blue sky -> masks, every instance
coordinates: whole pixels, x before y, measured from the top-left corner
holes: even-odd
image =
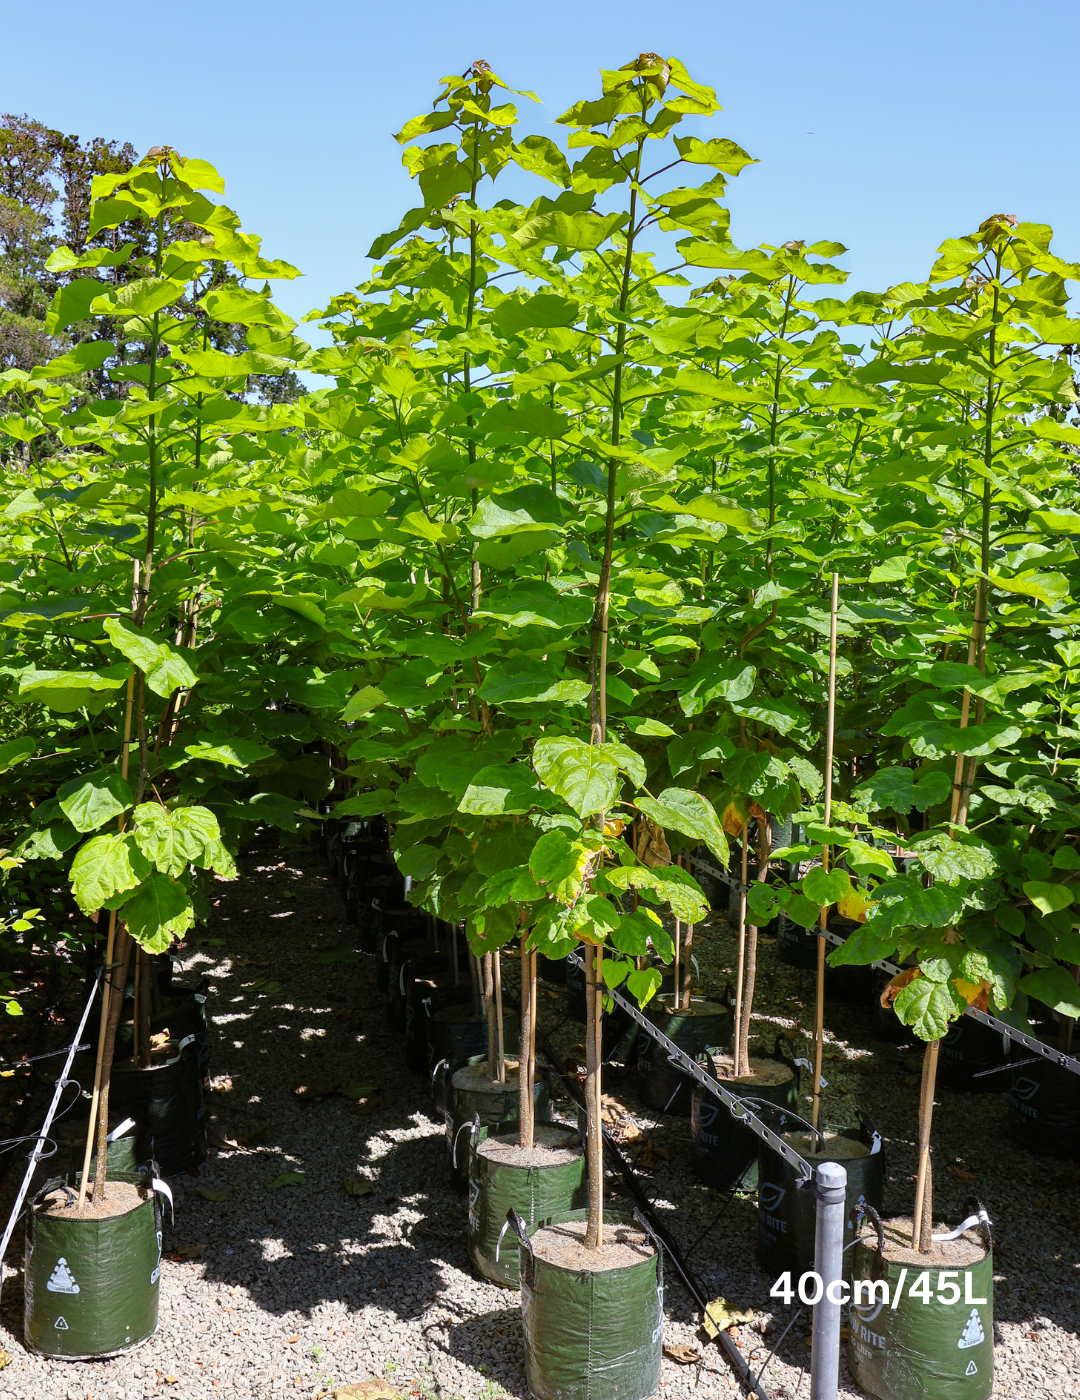
[[[709,125],[709,134],[730,136],[760,160],[731,185],[732,237],[743,246],[794,238],[839,240],[848,246],[849,291],[924,277],[941,239],[968,231],[997,211],[1054,225],[1058,254],[1080,262],[1080,188],[1075,173],[1076,54],[1080,51],[1080,6],[1058,0],[859,3],[656,3],[547,0],[543,3],[367,3],[187,0],[179,6],[111,1],[107,8],[59,0],[44,11],[7,7],[1,106],[79,135],[127,138],[141,151],[161,142],[214,162],[226,177],[228,202],[241,213],[245,229],[264,235],[264,253],[298,264],[306,276],[278,293],[294,317],[362,279],[372,236],[394,225],[416,199],[391,133],[432,102],[439,77],[483,57],[514,87],[534,89],[544,105],[522,104],[526,130],[543,131],[574,100],[599,93],[598,68],[618,66],[644,49],[680,56],[694,77],[715,87],[725,111]]]

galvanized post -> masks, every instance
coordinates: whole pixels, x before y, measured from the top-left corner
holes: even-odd
[[[815,1171],[816,1218],[815,1270],[821,1282],[821,1293],[813,1309],[810,1400],[837,1400],[838,1393],[844,1227],[847,1178],[846,1169],[837,1162],[822,1162]]]

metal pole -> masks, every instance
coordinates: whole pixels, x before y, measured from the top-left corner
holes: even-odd
[[[816,1216],[815,1270],[822,1283],[822,1295],[813,1309],[810,1400],[836,1400],[838,1392],[841,1314],[841,1289],[847,1176],[845,1168],[840,1163],[824,1162],[817,1165],[815,1172]]]

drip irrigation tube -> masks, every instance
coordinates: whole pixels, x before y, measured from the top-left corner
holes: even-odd
[[[69,1047],[63,1070],[57,1079],[52,1099],[44,1121],[36,1139],[21,1186],[17,1195],[0,1244],[0,1292],[2,1292],[4,1272],[3,1258],[20,1214],[24,1200],[37,1166],[42,1157],[42,1146],[52,1124],[61,1096],[69,1081],[67,1077],[75,1054],[79,1046],[96,996],[102,980],[104,968],[100,968],[96,976],[88,997],[73,1042]]]
[[[1068,1055],[990,1014],[969,1005],[964,1014],[1027,1048],[1039,1056],[1074,1074],[1080,1075],[1080,1059]],[[741,883],[727,872],[696,856],[690,856],[691,862],[708,874],[726,882],[739,892],[744,888]],[[842,946],[846,941],[846,937],[831,930],[818,930],[821,936],[836,947]],[[889,960],[883,959],[873,962],[872,967],[887,971],[895,976],[902,970]]]

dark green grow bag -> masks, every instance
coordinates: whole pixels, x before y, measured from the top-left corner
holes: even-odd
[[[201,1076],[205,1085],[209,1087],[210,1061],[208,1025],[205,1007],[206,993],[179,989],[173,994],[162,998],[161,1009],[150,1021],[150,1035],[158,1035],[167,1031],[170,1039],[173,1043],[189,1042],[193,1045]],[[130,1058],[133,1042],[133,1025],[129,1022],[119,1027],[116,1044],[116,1060]]]
[[[853,1281],[881,1279],[888,1283],[890,1303],[883,1302],[879,1293],[871,1302],[851,1306],[847,1360],[849,1372],[857,1385],[877,1400],[989,1400],[993,1386],[993,1257],[988,1241],[986,1257],[965,1267],[903,1265],[880,1259],[875,1232],[865,1229],[854,1249]],[[922,1274],[929,1274],[929,1303],[922,1301]],[[901,1273],[906,1274],[899,1304],[892,1306]],[[909,1292],[914,1284],[920,1293],[913,1298]],[[956,1302],[944,1301],[956,1290]]]
[[[169,1044],[167,1060],[144,1069],[130,1060],[113,1065],[110,1083],[110,1108],[144,1121],[152,1132],[156,1159],[161,1176],[173,1176],[201,1162],[206,1156],[205,1123],[202,1082],[192,1043]]]
[[[796,1278],[814,1268],[816,1229],[816,1199],[812,1183],[800,1187],[796,1169],[765,1143],[759,1141],[758,1170],[758,1222],[757,1255],[761,1264],[773,1280],[788,1270]],[[783,1119],[775,1126],[813,1168],[823,1161],[839,1161],[847,1172],[844,1273],[851,1272],[852,1251],[846,1249],[855,1237],[857,1207],[867,1204],[880,1214],[884,1187],[884,1167],[881,1138],[864,1119],[860,1127],[838,1130],[836,1138],[853,1139],[869,1150],[869,1155],[853,1157],[843,1155],[827,1140],[821,1152],[807,1152],[801,1144],[792,1144],[789,1140],[808,1131],[802,1123]]]
[[[464,1087],[454,1082],[475,1066],[486,1066],[486,1055],[456,1071],[447,1083],[444,1116],[448,1154],[455,1184],[460,1191],[467,1189],[469,1178],[469,1154],[468,1127],[478,1118],[480,1125],[506,1124],[516,1128],[518,1122],[519,1104],[518,1078],[516,1070],[508,1074],[506,1083],[500,1086]],[[550,1088],[546,1074],[538,1066],[534,1088],[534,1114],[536,1123],[546,1123],[550,1117]]]
[[[586,1219],[587,1210],[577,1210],[536,1226],[518,1243],[527,1386],[536,1400],[645,1400],[658,1392],[661,1376],[663,1329],[663,1268],[661,1251],[628,1267],[591,1274],[572,1270],[535,1257],[528,1240],[542,1225]],[[630,1214],[606,1212],[605,1237],[619,1224],[641,1229]]]
[[[447,1060],[454,1071],[488,1052],[488,1034],[486,1017],[474,1013],[472,996],[468,995],[465,1000],[451,999],[439,1007],[432,1006],[427,1023],[429,1062],[432,1073],[441,1060]],[[504,1053],[516,1052],[518,1041],[517,1019],[512,1011],[504,1006],[503,1029]]]
[[[724,1103],[701,1086],[697,1084],[693,1090],[691,1114],[692,1164],[699,1178],[707,1184],[722,1190],[751,1189],[757,1184],[758,1136],[748,1127],[740,1124]],[[787,1043],[778,1038],[773,1056],[751,1055],[752,1059],[777,1059],[793,1070],[792,1079],[778,1085],[740,1085],[724,1080],[724,1088],[740,1097],[751,1097],[790,1111],[798,1108],[799,1068],[791,1058],[784,1058],[780,1048]],[[775,1126],[779,1115],[762,1106],[751,1104],[753,1111],[771,1126]]]
[[[1009,1129],[1012,1140],[1035,1154],[1065,1159],[1080,1159],[1080,1077],[1041,1057],[1009,1071]],[[1017,1045],[1015,1054],[1025,1055],[1023,1046]]]
[[[471,1001],[471,995],[466,987],[449,985],[445,977],[423,975],[414,973],[407,982],[405,1029],[407,1067],[414,1073],[424,1075],[430,1074],[428,1026],[429,1015],[447,1005]]]
[[[511,1165],[479,1151],[482,1141],[503,1143],[512,1149],[517,1146],[518,1133],[489,1134],[482,1140],[478,1122],[470,1139],[469,1166],[469,1255],[477,1272],[490,1281],[515,1289],[519,1286],[519,1262],[516,1236],[506,1233],[508,1212],[512,1207],[529,1228],[543,1220],[563,1217],[587,1204],[586,1158],[577,1133],[567,1127],[536,1125],[534,1139],[537,1145],[575,1149],[579,1155],[571,1162],[548,1165]]]
[[[1009,1086],[1009,1039],[968,1015],[960,1015],[940,1042],[937,1076],[937,1082],[950,1089],[969,1092],[1004,1092]]]
[[[660,1005],[649,1012],[649,1018],[663,1034],[669,1038],[693,1060],[710,1050],[730,1049],[733,1032],[733,1017],[730,1007],[724,1003],[693,997],[690,1010],[673,1011]],[[693,1080],[671,1058],[667,1050],[643,1031],[638,1038],[638,1097],[643,1104],[656,1111],[685,1115],[690,1114]]]
[[[70,1360],[104,1358],[135,1349],[153,1335],[157,1328],[161,1255],[162,1223],[158,1198],[148,1189],[145,1177],[133,1176],[130,1180],[147,1188],[146,1199],[125,1215],[99,1220],[71,1220],[39,1213],[49,1188],[41,1190],[27,1213],[24,1284],[24,1335],[28,1347],[46,1356]],[[71,1204],[76,1200],[69,1186],[66,1190]]]

